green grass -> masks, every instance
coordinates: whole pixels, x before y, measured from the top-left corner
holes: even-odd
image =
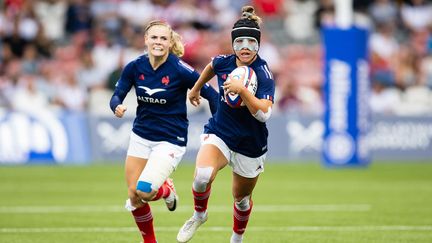
[[[316,163],[268,163],[254,192],[254,209],[245,236],[245,242],[273,243],[284,242],[392,242],[432,242],[432,163],[409,162],[403,163],[380,163],[376,162],[365,168],[327,169]],[[87,242],[91,243],[106,242],[137,242],[141,240],[132,218],[123,208],[126,197],[126,189],[122,165],[99,165],[88,166],[0,166],[0,243],[14,243]],[[231,176],[230,167],[221,171],[213,185],[209,208],[209,220],[202,227],[191,242],[228,242],[231,232],[232,217]],[[173,175],[177,190],[180,196],[180,207],[174,213],[166,210],[162,201],[152,203],[154,222],[159,243],[174,242],[178,229],[192,213],[192,203],[191,188],[193,168],[191,163],[183,163]]]

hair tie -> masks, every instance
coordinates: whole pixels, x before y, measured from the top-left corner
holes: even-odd
[[[243,12],[242,14],[242,18],[248,18],[253,16],[253,14],[249,12]]]

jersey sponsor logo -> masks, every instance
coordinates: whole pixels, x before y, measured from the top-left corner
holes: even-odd
[[[157,104],[165,104],[167,103],[166,99],[160,99],[149,97],[137,96],[137,99],[140,101],[148,103]]]
[[[166,104],[168,100],[164,99],[159,99],[150,97],[138,96],[137,95],[137,99],[140,101],[148,103],[157,104]],[[156,93],[164,91],[166,91],[166,89],[158,88],[152,89],[145,86],[137,86],[139,87],[137,88],[144,89],[146,93],[150,96],[151,96]]]
[[[152,96],[154,94],[162,91],[166,91],[165,89],[159,88],[152,89],[145,86],[138,86],[138,88],[144,89],[148,95]]]
[[[170,81],[169,76],[166,76],[162,78],[161,83],[165,85],[166,87],[168,85]]]

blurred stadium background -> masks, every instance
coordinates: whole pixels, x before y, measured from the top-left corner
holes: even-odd
[[[432,242],[432,113],[432,2],[427,0],[354,0],[354,24],[369,29],[368,50],[371,88],[367,105],[371,112],[371,124],[367,139],[372,158],[371,165],[360,168],[329,169],[320,165],[324,128],[322,117],[325,111],[324,92],[324,52],[320,28],[335,25],[335,7],[332,0],[70,0],[2,0],[0,7],[0,242],[140,242],[130,215],[122,210],[126,193],[122,167],[134,112],[135,98],[131,92],[126,101],[129,108],[126,119],[115,119],[107,104],[123,66],[143,52],[143,29],[149,20],[165,19],[181,34],[186,45],[185,61],[200,70],[218,53],[231,53],[230,30],[244,4],[252,4],[264,21],[260,55],[267,60],[276,80],[275,111],[268,124],[270,132],[268,164],[254,195],[256,206],[246,237],[247,242]],[[199,145],[198,137],[209,114],[206,106],[197,109],[189,106],[190,122],[188,152],[174,177],[182,201],[179,212],[169,215],[160,203],[154,205],[157,234],[160,242],[173,242],[178,228],[190,214],[192,202],[190,192],[193,169],[193,160]],[[231,217],[230,174],[227,168],[217,180],[210,204],[211,218],[194,242],[224,242],[229,238]]]

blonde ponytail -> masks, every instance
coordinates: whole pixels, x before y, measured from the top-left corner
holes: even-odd
[[[184,55],[185,49],[183,44],[181,40],[181,36],[176,32],[171,29],[171,45],[170,52],[179,57],[181,57]]]

